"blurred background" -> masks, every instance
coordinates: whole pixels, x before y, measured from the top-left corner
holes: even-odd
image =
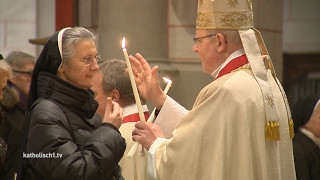
[[[213,80],[211,76],[202,72],[201,65],[196,53],[192,51],[193,42],[192,38],[195,34],[195,24],[197,4],[197,0],[0,0],[0,52],[5,58],[8,53],[14,50],[20,50],[38,56],[42,49],[46,39],[56,31],[68,26],[82,26],[94,30],[98,35],[97,47],[104,61],[115,58],[124,59],[121,47],[121,39],[126,36],[128,53],[132,55],[139,52],[153,65],[159,65],[160,76],[168,77],[174,82],[168,94],[187,108],[191,108],[198,93],[202,88]],[[252,0],[253,5],[255,26],[262,34],[275,67],[277,75],[284,86],[291,107],[298,98],[310,93],[320,92],[320,0]],[[166,83],[160,80],[164,89]]]

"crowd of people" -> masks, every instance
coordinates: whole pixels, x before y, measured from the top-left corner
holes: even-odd
[[[204,72],[212,75],[213,81],[200,91],[191,110],[187,110],[172,98],[164,93],[160,86],[158,74],[158,66],[150,67],[147,60],[139,53],[129,57],[140,96],[145,118],[154,117],[154,123],[140,121],[138,110],[125,61],[118,59],[107,60],[100,63],[96,45],[96,35],[92,31],[82,27],[67,27],[56,32],[49,38],[38,57],[19,51],[10,52],[0,63],[0,179],[116,179],[120,180],[175,179],[215,179],[232,180],[236,179],[283,180],[320,179],[320,173],[320,99],[320,95],[310,95],[299,100],[293,109],[292,117],[285,93],[276,75],[269,55],[258,30],[254,28],[251,1],[242,0],[234,4],[234,9],[228,8],[218,0],[199,0],[193,49],[199,56]],[[237,25],[218,20],[221,14],[227,15],[239,13],[243,18],[234,19]],[[141,144],[131,159],[125,157],[135,142]],[[148,111],[147,100],[156,108],[154,116]]]
[[[23,130],[27,100],[30,86],[31,78],[36,58],[33,56],[24,52],[18,51],[12,51],[6,56],[5,61],[10,65],[12,72],[12,78],[6,82],[8,83],[3,94],[3,98],[0,102],[1,108],[4,114],[4,120],[0,127],[0,137],[4,139],[8,147],[7,156],[11,158],[7,158],[6,163],[8,170],[7,179],[14,179],[14,175],[17,170],[18,165],[17,161],[19,160],[20,156],[19,150],[20,148],[20,137]]]
[[[7,81],[10,79],[11,79],[12,75],[11,69],[8,63],[7,63],[3,60],[0,59],[0,100],[4,99],[3,98],[3,94],[6,90]],[[5,162],[7,158],[7,149],[8,151],[7,145],[3,138],[1,136],[0,139],[0,178],[2,179],[6,178],[8,169],[6,164]],[[0,127],[2,123],[3,123],[4,119],[2,108],[0,108]],[[2,54],[1,57],[2,59]]]

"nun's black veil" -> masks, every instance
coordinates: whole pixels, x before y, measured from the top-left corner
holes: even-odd
[[[46,72],[51,74],[56,75],[58,69],[62,61],[62,59],[59,52],[58,43],[58,36],[59,32],[55,32],[50,38],[45,45],[35,64],[31,81],[29,94],[28,98],[27,111],[28,112],[32,104],[36,101],[38,97],[37,92],[37,82],[38,76],[40,72]]]
[[[298,100],[294,106],[292,113],[292,117],[294,124],[294,131],[296,134],[299,130],[299,128],[306,124],[310,119],[314,110],[315,107],[320,98],[320,94],[310,94],[308,95],[303,97]]]
[[[22,178],[23,164],[23,157],[22,153],[25,152],[26,148],[27,139],[29,126],[30,122],[30,114],[29,112],[32,105],[37,99],[38,98],[37,91],[37,80],[40,72],[45,72],[56,75],[56,73],[62,61],[62,59],[59,52],[58,43],[58,36],[59,32],[55,32],[50,38],[45,45],[41,53],[38,58],[36,63],[34,67],[33,74],[31,80],[30,88],[26,113],[26,118],[24,123],[23,132],[21,139],[21,147],[19,163],[17,173],[17,180],[19,180]]]

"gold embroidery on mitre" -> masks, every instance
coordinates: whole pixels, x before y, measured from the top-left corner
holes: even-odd
[[[223,26],[226,26],[235,28],[239,27],[246,26],[249,24],[252,24],[253,20],[253,16],[252,15],[248,15],[245,13],[232,13],[224,16],[224,18],[220,18],[222,24],[223,23],[224,23]]]
[[[230,7],[229,8],[233,7],[236,8],[236,6],[234,5],[238,4],[238,1],[236,0],[228,0],[228,3],[227,3]]]
[[[274,101],[272,96],[268,95],[266,96],[266,100],[267,100],[270,107],[273,108],[274,106]]]
[[[248,7],[251,12],[252,10],[252,1],[251,0],[247,0]]]
[[[294,131],[294,124],[292,119],[290,119],[288,123],[289,125],[289,130],[290,138],[293,139],[295,134]]]
[[[212,22],[211,21],[209,17],[208,19],[208,16],[202,13],[199,13],[197,16],[197,21],[196,19],[197,27],[201,27],[201,28],[205,27],[209,27],[212,26]]]
[[[265,139],[268,140],[280,140],[280,134],[279,123],[277,122],[272,121],[268,121],[266,122],[265,133]]]
[[[199,0],[199,6],[202,8],[204,6],[204,2],[203,1],[205,0]]]

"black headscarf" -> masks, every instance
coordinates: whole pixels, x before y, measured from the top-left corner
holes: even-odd
[[[37,82],[38,76],[40,72],[45,72],[56,75],[58,69],[62,61],[59,50],[58,45],[58,36],[59,32],[55,32],[50,38],[45,45],[35,64],[31,81],[29,94],[27,107],[27,111],[28,111],[31,105],[38,99],[37,92]]]
[[[312,95],[308,95],[298,100],[297,102],[294,106],[292,114],[292,118],[294,123],[294,131],[297,132],[299,131],[299,128],[307,123],[311,117],[315,107],[320,98],[320,94],[310,94]]]

